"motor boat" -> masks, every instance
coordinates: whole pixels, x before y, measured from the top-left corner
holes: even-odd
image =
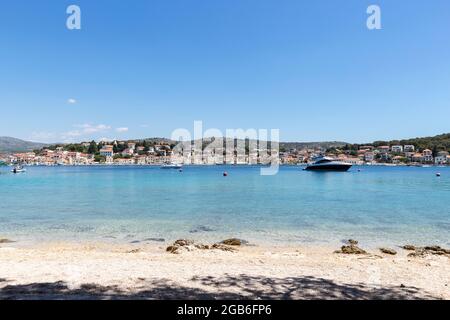
[[[337,160],[329,157],[323,156],[319,156],[319,157],[312,159],[315,161],[312,163],[307,165],[307,167],[303,170],[314,171],[348,171],[352,166],[352,164]]]
[[[15,174],[19,173],[23,173],[26,172],[26,169],[21,166],[16,166],[10,171]]]
[[[182,164],[170,163],[166,163],[161,166],[161,169],[182,169]]]

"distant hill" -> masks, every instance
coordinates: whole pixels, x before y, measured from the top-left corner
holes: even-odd
[[[46,146],[46,144],[27,141],[21,140],[16,138],[8,137],[0,137],[0,152],[19,152],[30,151],[38,149],[40,149]]]
[[[291,149],[295,149],[299,150],[306,149],[314,149],[319,148],[324,149],[335,148],[339,148],[344,146],[349,143],[337,141],[326,141],[324,142],[280,142],[280,149],[282,148],[286,150],[287,151]]]
[[[383,141],[376,141],[372,144],[375,146],[386,145],[414,145],[418,149],[422,150],[425,149],[429,149],[435,151],[450,151],[450,133],[448,133],[430,137],[424,137],[408,139],[399,140]]]
[[[329,148],[339,148],[343,147],[349,143],[337,141],[330,141],[328,142],[280,142],[279,145],[280,151],[288,151],[292,149],[300,150],[307,149],[315,149],[319,148],[325,150]],[[144,143],[152,145],[161,143],[165,143],[171,145],[176,145],[177,141],[166,138],[156,138],[135,139],[129,140],[125,140],[122,142],[134,142],[139,145],[143,145]],[[238,139],[218,137],[208,137],[203,139],[201,142],[203,148],[209,145],[213,140],[222,140],[224,148],[231,140],[231,143],[237,144],[237,142],[244,142],[246,147],[248,148],[250,139]],[[84,150],[80,144],[61,144],[57,145],[53,145],[48,147],[52,149],[58,146],[64,146],[66,150],[73,151],[77,150],[80,151]],[[271,147],[271,142],[250,140],[253,141],[251,142],[264,143],[263,146]],[[191,144],[200,140],[191,140]],[[112,143],[110,142],[103,142],[106,143]]]
[[[328,142],[326,141],[324,142],[279,142],[280,151],[288,151],[292,149],[300,150],[307,149],[315,149],[320,148],[325,150],[329,148],[339,148],[349,144],[345,142],[333,141]],[[212,138],[204,138],[204,145],[210,142]],[[223,139],[224,143],[231,139],[219,138],[213,138],[216,139]],[[246,147],[249,143],[249,140],[245,140]],[[235,142],[244,140],[240,139],[235,139],[234,138]],[[265,146],[266,141],[260,141]],[[255,142],[255,139],[250,141]],[[267,145],[270,146],[270,141]],[[257,144],[259,141],[256,140]]]
[[[130,141],[136,141],[141,142],[145,141],[150,144],[161,144],[159,143],[173,144],[178,143],[175,141],[167,138],[155,137],[151,137],[153,138],[149,138],[132,140]]]
[[[371,143],[359,144],[350,144],[346,142],[337,141],[315,142],[280,142],[279,145],[281,151],[288,151],[291,149],[303,150],[301,149],[315,149],[319,148],[324,150],[332,148],[341,148],[343,147],[357,150],[362,145],[371,145],[375,146],[388,145],[413,145],[418,149],[422,150],[427,148],[432,150],[435,152],[445,150],[450,151],[450,133],[448,133],[430,137],[425,137],[399,140],[383,141],[376,141]],[[0,152],[26,151],[30,151],[50,146],[47,144],[31,142],[9,137],[0,137]],[[165,138],[148,138],[144,139],[128,140],[131,141],[142,143],[144,142],[152,144],[161,143],[176,144],[176,141]],[[223,139],[224,143],[228,139],[220,138],[206,138],[203,142],[204,147],[214,139]],[[68,149],[79,144],[72,144],[68,145],[60,144],[66,146]],[[248,140],[246,140],[246,145],[248,145]]]

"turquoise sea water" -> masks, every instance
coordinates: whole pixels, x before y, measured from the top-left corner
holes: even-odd
[[[257,166],[185,166],[183,173],[176,170],[162,170],[158,167],[29,167],[27,173],[15,175],[9,173],[10,168],[0,168],[0,237],[13,239],[23,243],[58,240],[83,241],[95,240],[132,243],[152,242],[148,238],[162,238],[169,241],[179,238],[189,238],[207,241],[217,241],[227,237],[239,237],[257,244],[340,244],[342,239],[355,238],[368,245],[391,245],[408,243],[450,245],[450,168],[382,167],[355,167],[346,173],[302,171],[300,167],[282,167],[276,176],[261,176]],[[222,171],[228,171],[229,177],[222,177]],[[441,177],[436,177],[436,172],[441,172]]]

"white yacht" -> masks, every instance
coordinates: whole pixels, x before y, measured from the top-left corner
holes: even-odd
[[[308,165],[304,170],[317,171],[348,171],[352,166],[352,164],[344,162],[328,157],[322,156],[318,156],[320,157],[313,158],[314,162]]]
[[[19,165],[17,166],[16,166],[10,171],[15,174],[18,173],[22,173],[26,172],[26,169]]]
[[[182,169],[182,164],[170,163],[166,163],[161,166],[161,169]]]

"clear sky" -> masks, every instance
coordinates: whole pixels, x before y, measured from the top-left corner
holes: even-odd
[[[419,1],[407,0],[372,1],[358,0],[136,0],[129,1],[83,0],[2,1],[0,8],[0,135],[47,142],[112,138],[126,139],[159,136],[169,137],[175,128],[193,129],[193,120],[202,120],[205,128],[280,129],[281,141],[340,140],[354,142],[433,135],[450,131],[450,0]],[[82,12],[82,29],[69,31],[66,27],[66,7],[71,4],[79,5]],[[377,3],[381,8],[382,30],[367,30],[367,6]]]

